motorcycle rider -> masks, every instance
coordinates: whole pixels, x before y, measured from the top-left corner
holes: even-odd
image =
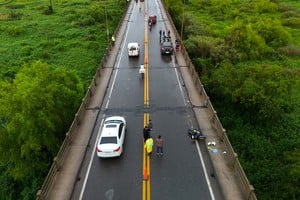
[[[144,76],[145,70],[144,65],[140,65],[139,72],[142,76],[143,78]]]

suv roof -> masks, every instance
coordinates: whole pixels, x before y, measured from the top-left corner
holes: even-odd
[[[171,46],[172,48],[172,42],[168,41],[165,42],[164,43],[163,41],[162,46],[167,47]]]

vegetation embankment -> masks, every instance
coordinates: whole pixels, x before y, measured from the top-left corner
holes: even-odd
[[[107,46],[108,42],[106,33],[108,28],[110,38],[116,27],[124,10],[126,1],[118,0],[96,0],[50,1],[19,0],[15,1],[5,1],[5,4],[0,5],[0,50],[1,54],[0,61],[0,183],[0,199],[34,199],[37,191],[41,186],[47,174],[53,159],[59,148],[67,130],[71,123],[74,115],[95,72]]]
[[[300,199],[300,182],[300,139],[299,135],[300,127],[300,88],[299,84],[300,76],[300,2],[292,0],[265,0],[249,1],[227,0],[164,0],[179,32],[183,31],[183,42],[209,95],[228,134],[231,142],[248,177],[255,188],[258,199]]]

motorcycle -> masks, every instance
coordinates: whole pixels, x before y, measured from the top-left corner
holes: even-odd
[[[144,65],[140,65],[139,72],[140,75],[141,73],[141,77],[144,78],[145,70]]]
[[[202,140],[206,138],[206,136],[204,136],[200,130],[192,128],[190,128],[189,130],[188,128],[188,133],[189,137],[193,140],[192,141],[198,140]]]
[[[148,24],[149,28],[150,32],[152,28],[152,24],[153,24],[151,20]]]
[[[181,43],[179,39],[176,39],[175,42],[175,47],[176,51],[178,51],[180,47]]]

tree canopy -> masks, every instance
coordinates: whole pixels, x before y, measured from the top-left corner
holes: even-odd
[[[297,1],[289,0],[282,1],[270,0],[245,1],[233,0],[182,0],[173,5],[171,0],[165,1],[178,30],[183,29],[183,43],[199,75],[224,127],[227,131],[229,138],[250,181],[254,186],[258,199],[299,199],[300,195],[299,186],[299,150],[300,140],[299,136],[300,124],[300,69],[300,18],[299,11],[300,5]],[[182,10],[178,7],[182,2]]]
[[[39,62],[35,62],[23,66],[17,74],[13,82],[6,82],[2,81],[0,85],[0,114],[1,118],[0,141],[0,163],[7,163],[6,174],[10,177],[12,177],[15,181],[25,183],[29,180],[34,178],[38,174],[43,174],[47,171],[52,158],[54,157],[67,129],[70,124],[73,117],[70,113],[75,113],[83,93],[82,83],[74,72],[62,68],[52,69],[46,64]]]

